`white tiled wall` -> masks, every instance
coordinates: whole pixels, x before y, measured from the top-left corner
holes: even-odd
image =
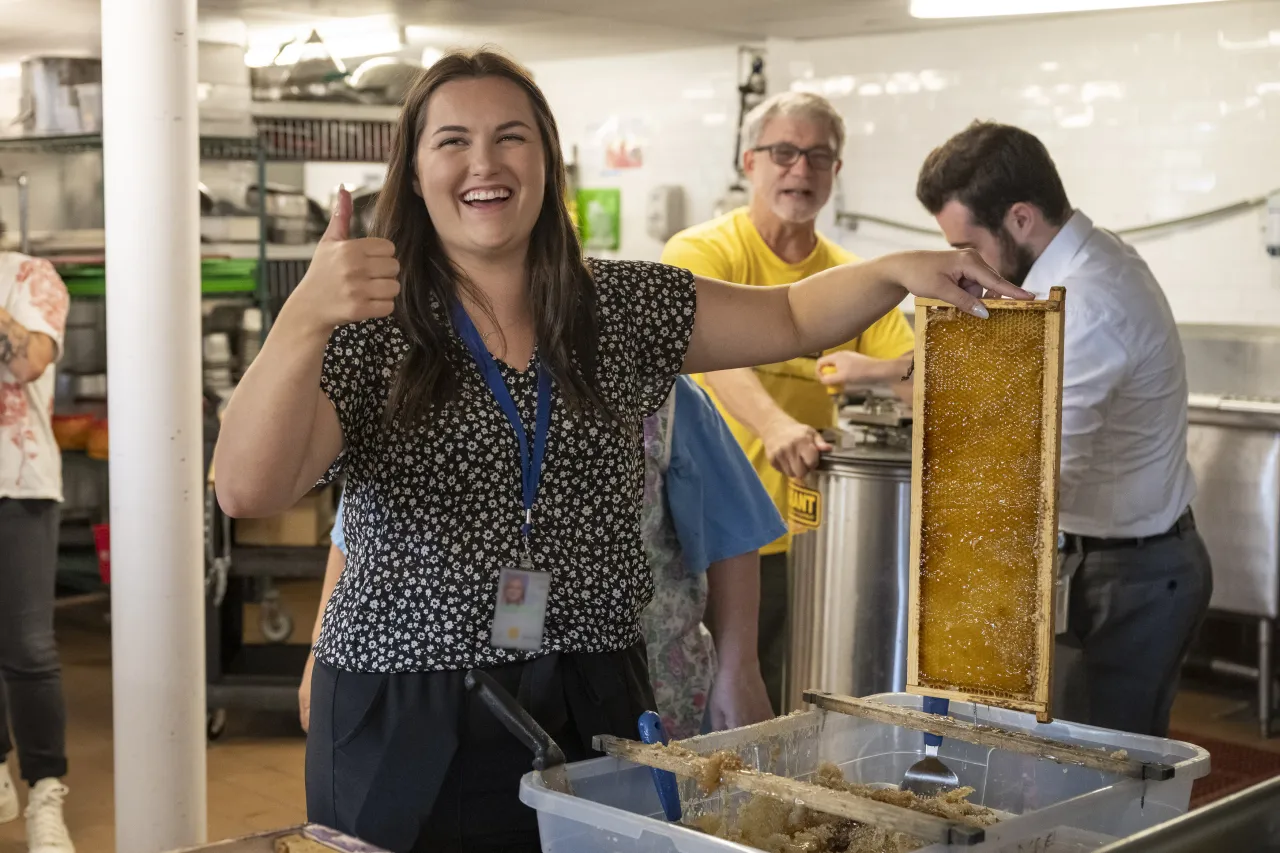
[[[534,63],[530,65],[556,116],[567,157],[576,145],[581,187],[614,187],[622,189],[622,244],[617,257],[657,260],[663,243],[648,236],[645,229],[646,203],[649,188],[660,183],[683,186],[690,224],[709,218],[716,200],[725,193],[733,178],[734,135],[738,119],[737,47],[719,47],[595,60],[574,60]],[[605,147],[618,136],[635,139],[641,148],[642,167],[612,171],[605,166]]]
[[[769,44],[766,72],[773,91],[798,84],[822,89],[839,106],[851,130],[841,185],[845,208],[932,228],[933,222],[913,198],[917,169],[928,151],[978,116],[1019,124],[1043,138],[1058,163],[1072,201],[1103,226],[1118,229],[1186,216],[1280,189],[1280,2],[1252,2],[1001,23],[926,32]],[[581,60],[535,64],[534,70],[551,100],[567,142],[579,144],[583,185],[622,187],[624,210],[622,257],[657,258],[661,245],[644,234],[644,199],[650,184],[675,182],[686,187],[693,221],[706,217],[730,180],[736,110],[737,51],[719,48],[605,60]],[[1160,277],[1180,322],[1280,324],[1280,263],[1264,253],[1261,212],[1253,211],[1221,222],[1134,241]],[[600,128],[608,122],[639,127],[647,142],[643,168],[610,174],[603,168]],[[867,257],[898,248],[941,245],[930,239],[865,224],[856,234],[832,234]]]
[[[1073,203],[1105,227],[1117,229],[1188,216],[1280,188],[1280,2],[1259,2],[1174,8],[886,36],[770,45],[770,84],[779,88],[797,84],[815,87],[832,97],[851,129],[842,184],[847,208],[922,225],[934,224],[913,197],[919,163],[930,149],[977,117],[1015,123],[1039,135],[1055,158]],[[1253,211],[1223,222],[1134,241],[1164,285],[1178,319],[1183,322],[1280,323],[1280,263],[1264,253],[1262,213]],[[845,241],[859,252],[873,255],[901,245],[930,244],[867,225]]]

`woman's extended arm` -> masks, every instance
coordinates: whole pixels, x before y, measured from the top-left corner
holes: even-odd
[[[683,369],[688,374],[779,362],[834,347],[858,336],[910,294],[944,300],[976,316],[986,316],[980,298],[985,288],[992,295],[1029,300],[1033,295],[1003,280],[974,250],[893,253],[871,261],[832,268],[792,284],[776,287],[748,287],[697,277],[697,314]]]

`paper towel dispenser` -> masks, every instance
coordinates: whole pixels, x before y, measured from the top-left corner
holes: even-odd
[[[685,228],[685,206],[683,188],[678,185],[661,185],[653,188],[649,193],[646,217],[646,230],[650,237],[663,243]]]

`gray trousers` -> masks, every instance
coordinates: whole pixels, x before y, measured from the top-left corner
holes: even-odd
[[[1061,572],[1072,574],[1067,632],[1057,635],[1054,669],[1054,717],[1132,733],[1166,736],[1182,665],[1194,635],[1207,611],[1212,591],[1211,563],[1203,542],[1192,522],[1185,530],[1164,538],[1143,541],[1142,545],[1104,550],[1080,549],[1078,540],[1059,555]]]
[[[23,777],[29,783],[66,774],[65,735],[66,716],[59,659],[54,636],[54,608],[59,510],[55,501],[0,499],[0,680],[0,760],[4,760],[13,747],[8,735],[11,721]]]

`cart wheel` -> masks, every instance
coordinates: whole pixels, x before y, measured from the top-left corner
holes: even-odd
[[[274,607],[270,602],[264,602],[259,620],[260,628],[265,639],[270,643],[277,644],[286,642],[292,634],[294,625],[293,618],[288,612],[281,609],[277,600]]]
[[[227,711],[223,708],[217,708],[208,712],[207,717],[207,737],[209,741],[217,741],[225,731],[227,720]]]

